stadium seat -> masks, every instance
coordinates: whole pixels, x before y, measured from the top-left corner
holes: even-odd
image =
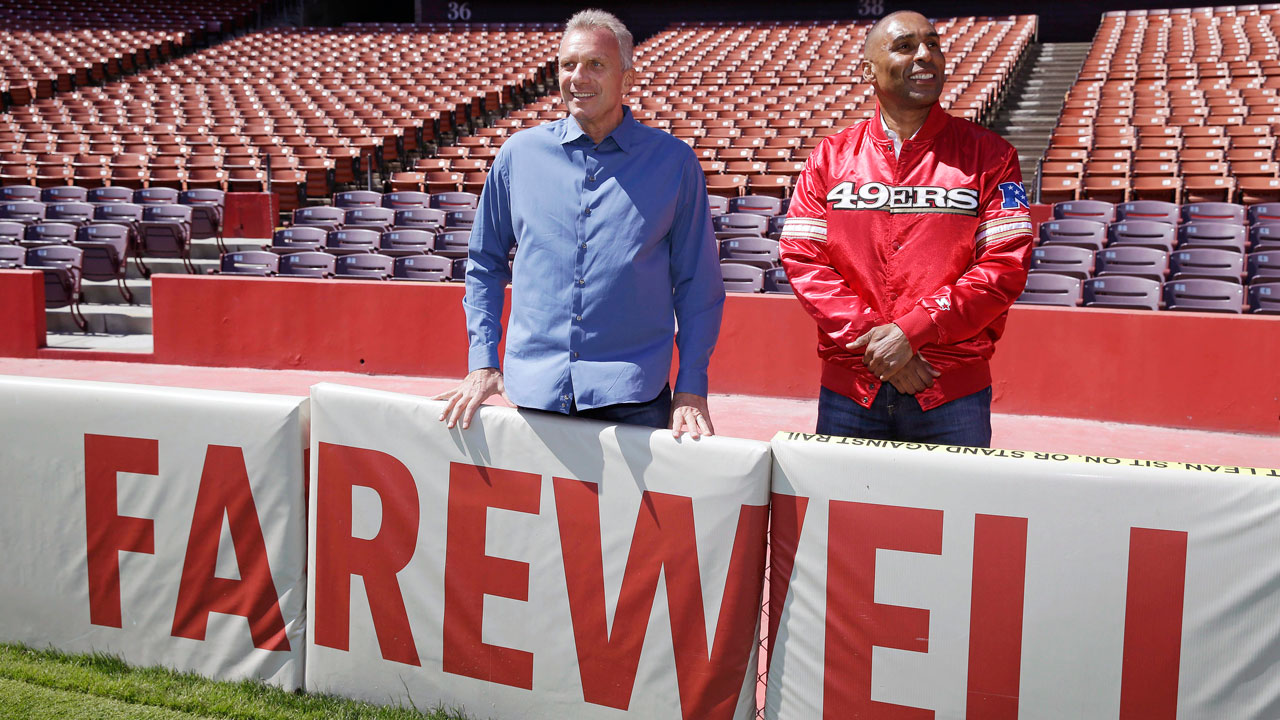
[[[1051,305],[1074,307],[1080,304],[1082,297],[1082,278],[1059,274],[1055,272],[1043,272],[1034,270],[1028,274],[1026,286],[1016,301],[1017,303]]]
[[[320,251],[324,248],[328,232],[324,227],[308,226],[295,226],[276,230],[273,234],[271,245],[266,249],[277,254],[287,254],[305,251]]]
[[[1047,245],[1069,245],[1084,248],[1095,251],[1101,249],[1106,242],[1107,236],[1107,225],[1093,220],[1077,219],[1065,219],[1063,220],[1052,220],[1041,224],[1039,230],[1041,243]]]
[[[1202,221],[1193,221],[1178,227],[1179,249],[1203,247],[1234,250],[1241,253],[1245,252],[1247,241],[1247,230],[1242,224]]]
[[[1280,315],[1280,282],[1271,282],[1267,283],[1257,283],[1250,285],[1248,293],[1249,306],[1252,313]]]
[[[0,244],[0,269],[12,269],[21,268],[25,263],[26,253],[26,249],[18,245],[8,244]]]
[[[1092,220],[1104,223],[1113,222],[1116,218],[1116,212],[1114,203],[1093,200],[1079,200],[1055,203],[1052,208],[1052,215],[1054,219],[1079,219]]]
[[[345,209],[328,206],[312,206],[296,209],[293,213],[293,226],[299,226],[322,227],[329,231],[339,229],[344,226],[346,212]]]
[[[434,233],[425,230],[405,229],[395,229],[382,232],[378,248],[379,253],[393,258],[411,255],[420,255],[429,253],[432,249],[434,244]]]
[[[225,252],[225,246],[223,242],[223,220],[225,205],[225,192],[212,188],[193,188],[180,193],[177,202],[192,208],[191,229],[191,239],[215,239],[221,252]]]
[[[1246,269],[1248,282],[1280,282],[1280,248],[1273,250],[1262,250],[1251,253],[1246,257]]]
[[[238,251],[221,254],[219,273],[226,275],[272,276],[278,273],[280,261],[280,255],[267,251]]]
[[[1159,310],[1162,283],[1148,278],[1121,275],[1109,277],[1096,277],[1083,282],[1083,300],[1086,307],[1102,308]]]
[[[432,194],[430,200],[429,207],[446,211],[453,210],[476,209],[478,205],[478,196],[468,192],[442,192]]]
[[[762,215],[768,217],[776,216],[781,213],[782,203],[781,199],[774,197],[762,195],[748,195],[729,199],[728,213],[748,213]]]
[[[775,267],[765,271],[764,278],[764,293],[787,294],[794,294],[784,268],[779,267]]]
[[[27,225],[45,220],[45,205],[38,201],[9,201],[0,204],[0,220],[15,222]]]
[[[67,202],[87,202],[88,189],[75,186],[60,186],[58,187],[48,187],[43,190],[40,199],[47,204]]]
[[[381,207],[383,199],[382,193],[364,190],[338,192],[332,198],[333,206],[346,209],[361,207]]]
[[[1170,281],[1164,284],[1165,309],[1170,310],[1231,313],[1239,314],[1243,311],[1244,289],[1239,283],[1221,280],[1196,278]]]
[[[1175,226],[1179,224],[1181,211],[1177,203],[1152,200],[1140,200],[1119,204],[1116,209],[1118,220],[1148,220],[1164,222]]]
[[[1070,245],[1042,245],[1032,249],[1031,270],[1041,273],[1051,273],[1073,277],[1079,280],[1087,279],[1092,275],[1094,263],[1094,251],[1087,248]]]
[[[447,258],[466,258],[468,254],[470,236],[471,232],[469,229],[458,229],[456,230],[446,230],[439,232],[434,236],[433,253]]]
[[[46,245],[29,249],[26,254],[25,267],[41,270],[44,274],[46,308],[69,307],[75,325],[82,331],[87,330],[87,322],[79,307],[80,300],[83,257],[84,251],[77,247],[60,245]]]
[[[333,276],[335,271],[336,257],[324,252],[303,251],[281,255],[278,275],[287,276],[325,278]]]
[[[759,293],[764,291],[764,270],[758,267],[734,262],[721,262],[721,269],[725,290],[731,292]]]
[[[375,230],[380,233],[392,228],[395,223],[395,211],[381,206],[365,204],[347,208],[342,227],[346,229],[358,228]]]
[[[381,230],[362,228],[349,229],[345,228],[332,230],[327,233],[324,250],[330,254],[337,256],[343,256],[351,254],[368,254],[376,252],[381,236]]]
[[[142,220],[138,225],[138,252],[140,257],[180,258],[189,274],[198,273],[190,257],[192,207],[173,204],[171,205],[148,205],[143,208]]]
[[[180,191],[172,188],[164,187],[150,187],[135,190],[131,202],[141,205],[172,204],[178,203]]]
[[[134,296],[127,284],[127,264],[130,247],[130,230],[125,225],[105,224],[85,224],[78,228],[73,245],[83,251],[82,262],[82,279],[94,281],[115,281],[124,300],[129,303],[133,302]]]
[[[1185,250],[1179,249],[1170,256],[1170,280],[1178,280],[1198,278],[1220,279],[1240,283],[1244,268],[1244,256],[1237,251],[1207,248],[1194,248]]]
[[[1126,220],[1112,223],[1108,230],[1111,246],[1136,246],[1159,249],[1167,253],[1172,251],[1177,242],[1177,228],[1167,223],[1150,220]]]
[[[420,207],[411,207],[396,210],[393,228],[398,229],[420,229],[434,232],[444,229],[446,217],[445,211],[436,208]]]
[[[444,225],[445,229],[470,229],[474,225],[475,217],[477,211],[473,209],[459,209],[457,210],[450,210],[445,213],[445,221]]]
[[[1181,216],[1182,222],[1217,222],[1244,225],[1246,221],[1246,206],[1232,203],[1211,202],[1184,204],[1181,208]]]
[[[397,211],[410,208],[425,208],[429,206],[430,195],[426,193],[413,191],[395,191],[382,196],[382,206]]]
[[[768,231],[769,222],[767,217],[753,213],[731,213],[713,216],[712,221],[714,231],[717,239],[723,240],[728,238],[746,236],[756,236],[763,237]]]
[[[1156,281],[1163,282],[1169,266],[1169,256],[1166,250],[1142,246],[1111,246],[1097,252],[1095,277],[1101,277],[1121,275],[1148,278]]]
[[[29,248],[44,245],[68,245],[75,239],[76,225],[67,223],[53,222],[38,222],[26,226],[21,244]]]
[[[778,241],[758,236],[735,236],[723,240],[720,244],[720,258],[722,265],[727,262],[733,262],[751,265],[766,270],[779,266],[779,245]]]
[[[397,258],[394,263],[392,279],[426,282],[441,282],[451,280],[453,276],[453,261],[444,257],[433,255],[411,255]]]
[[[335,266],[336,277],[359,279],[390,280],[394,267],[394,258],[375,253],[346,254],[337,258]]]

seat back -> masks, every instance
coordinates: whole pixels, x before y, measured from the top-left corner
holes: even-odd
[[[1176,244],[1177,230],[1173,224],[1150,220],[1123,220],[1111,224],[1107,230],[1112,246],[1137,246],[1162,250],[1169,253]]]
[[[76,202],[87,202],[88,192],[87,188],[75,186],[65,186],[44,187],[40,199],[47,203]]]
[[[87,198],[90,203],[100,204],[105,203],[132,203],[134,192],[132,188],[117,186],[106,186],[88,189]]]
[[[345,219],[345,209],[326,206],[313,206],[296,209],[293,213],[293,226],[305,225],[326,227],[332,230],[342,227]]]
[[[1154,279],[1122,275],[1107,277],[1097,277],[1083,282],[1083,300],[1086,307],[1130,309],[1159,310],[1161,283]]]
[[[394,266],[393,258],[375,253],[345,255],[336,259],[336,275],[340,277],[350,277],[386,280],[391,277]]]
[[[762,215],[768,217],[776,216],[780,214],[782,206],[782,200],[777,197],[762,195],[747,195],[728,199],[728,213],[748,213]]]
[[[271,250],[277,252],[318,251],[324,247],[327,237],[327,232],[324,228],[307,226],[294,226],[277,230],[273,233]]]
[[[1042,245],[1032,249],[1031,269],[1041,274],[1051,273],[1073,277],[1079,280],[1087,279],[1092,275],[1095,258],[1095,252],[1087,248],[1067,245]]]
[[[29,224],[43,220],[45,216],[45,204],[39,201],[21,200],[0,203],[0,219],[24,224]]]
[[[1156,200],[1135,200],[1118,205],[1116,209],[1118,220],[1150,220],[1168,223],[1175,226],[1180,222],[1181,211],[1179,206],[1175,203]]]
[[[1033,271],[1028,274],[1026,286],[1016,302],[1026,304],[1036,304],[1074,307],[1080,304],[1082,297],[1082,278],[1054,273]]]
[[[220,261],[220,274],[230,274],[264,276],[274,275],[279,271],[280,256],[272,252],[260,251],[243,251],[229,252],[222,255]]]
[[[78,225],[88,223],[93,219],[95,206],[86,202],[62,201],[57,201],[46,204],[45,220],[66,222]]]
[[[355,251],[367,253],[375,252],[381,235],[378,231],[360,228],[351,229],[345,228],[343,229],[330,231],[327,235],[325,247],[328,252],[340,251],[349,252]]]
[[[0,202],[31,201],[42,201],[42,188],[32,185],[7,185],[5,186],[0,186]]]
[[[1111,246],[1096,253],[1096,276],[1124,275],[1147,278],[1162,282],[1168,269],[1169,261],[1167,252],[1159,249],[1140,246]]]
[[[444,227],[447,229],[469,229],[473,227],[476,214],[476,209],[458,209],[446,211],[445,216],[445,223]]]
[[[0,244],[0,269],[11,269],[20,267],[24,265],[26,256],[27,249],[19,245],[5,244]]]
[[[109,224],[83,225],[77,229],[74,246],[83,250],[82,271],[83,278],[91,280],[112,280],[124,277],[128,252],[129,230],[125,226]]]
[[[1243,310],[1244,288],[1238,283],[1221,280],[1194,278],[1193,279],[1175,280],[1166,283],[1164,287],[1165,306],[1167,310],[1217,312],[1240,314]]]
[[[764,279],[764,292],[769,293],[788,294],[792,294],[793,290],[790,284],[784,268],[778,267],[765,270]]]
[[[382,196],[382,206],[396,211],[408,208],[427,208],[432,197],[427,193],[415,191],[395,191]]]
[[[446,212],[437,208],[413,207],[396,210],[394,220],[394,228],[437,230],[444,229],[446,218]]]
[[[1181,209],[1182,222],[1208,221],[1244,225],[1246,220],[1246,210],[1245,206],[1233,203],[1217,202],[1202,202],[1183,205]]]
[[[135,190],[132,201],[136,204],[144,205],[167,204],[177,204],[179,197],[179,190],[167,187],[149,187]]]
[[[1105,244],[1107,235],[1107,226],[1099,221],[1084,219],[1064,219],[1045,222],[1041,224],[1039,230],[1041,242],[1045,244],[1060,244],[1086,248],[1095,251],[1099,249]]]
[[[464,229],[442,231],[435,235],[433,252],[444,257],[455,258],[465,258],[468,253],[470,230]]]
[[[279,274],[283,276],[318,277],[331,277],[335,272],[336,257],[324,252],[302,251],[281,256],[279,266]]]
[[[764,290],[764,270],[758,267],[732,262],[721,263],[721,269],[725,290],[729,292],[735,292],[758,293]]]
[[[382,193],[366,190],[354,190],[335,193],[333,197],[333,206],[345,209],[361,207],[380,207],[383,199]]]
[[[769,218],[762,215],[751,213],[730,213],[714,216],[712,220],[715,233],[719,238],[748,235],[763,236],[768,232]]]
[[[1253,252],[1247,256],[1246,261],[1247,277],[1250,283],[1263,282],[1280,282],[1280,248],[1273,250],[1264,250]]]
[[[757,236],[741,236],[728,238],[722,241],[720,248],[720,258],[722,262],[739,262],[756,266],[766,270],[778,266],[779,260],[779,241]]]
[[[1171,256],[1170,279],[1177,280],[1193,278],[1208,278],[1229,280],[1239,283],[1244,269],[1244,256],[1236,251],[1210,248],[1177,249]]]
[[[1280,281],[1271,283],[1256,283],[1250,286],[1248,295],[1250,311],[1254,313],[1271,314],[1280,314]]]
[[[192,207],[178,204],[165,204],[161,205],[149,205],[143,206],[143,222],[148,223],[177,223],[185,225],[188,233],[190,228],[192,216]]]
[[[1083,219],[1106,223],[1114,222],[1116,215],[1116,209],[1113,203],[1095,200],[1073,200],[1055,203],[1052,208],[1052,217],[1059,220],[1072,219]]]
[[[445,257],[433,255],[411,255],[398,258],[394,261],[393,278],[397,279],[438,282],[451,280],[453,276],[453,261]]]
[[[395,221],[395,211],[378,206],[362,205],[347,209],[343,223],[343,228],[376,228],[380,231],[391,228]]]
[[[68,223],[48,222],[39,222],[26,226],[23,243],[28,246],[51,244],[69,244],[75,239],[76,231],[76,226]]]
[[[437,193],[431,195],[429,207],[445,210],[477,209],[478,205],[478,195],[468,192],[453,191]]]
[[[417,254],[425,254],[431,251],[435,235],[429,231],[406,229],[393,229],[382,233],[380,237],[379,252],[393,257],[402,255]]]
[[[1243,224],[1197,220],[1185,224],[1178,228],[1179,248],[1206,247],[1232,250],[1243,253],[1247,243],[1247,230]]]

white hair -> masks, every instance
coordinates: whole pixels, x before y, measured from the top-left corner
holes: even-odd
[[[616,16],[606,11],[598,9],[586,9],[576,13],[566,23],[565,34],[574,31],[587,31],[599,28],[606,29],[614,35],[618,42],[622,63],[622,71],[633,69],[633,54],[634,42],[632,34]]]

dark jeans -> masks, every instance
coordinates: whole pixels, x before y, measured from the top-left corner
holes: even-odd
[[[989,447],[991,439],[990,411],[992,392],[990,387],[943,404],[929,411],[923,411],[915,397],[898,392],[891,384],[885,383],[869,408],[864,408],[853,400],[825,387],[821,387],[816,431],[820,434],[876,439],[980,447]]]
[[[645,426],[662,429],[669,428],[672,400],[672,391],[668,384],[652,401],[633,403],[623,403],[582,410],[573,405],[568,415],[572,417],[578,417],[608,422]]]

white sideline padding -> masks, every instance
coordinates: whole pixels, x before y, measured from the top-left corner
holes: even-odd
[[[379,702],[462,708],[472,718],[750,718],[754,716],[758,625],[771,459],[767,443],[717,437],[674,440],[670,433],[496,407],[483,407],[469,430],[448,429],[438,419],[444,402],[322,383],[312,388],[311,491],[307,689]]]
[[[782,603],[769,670],[765,717],[776,720],[832,717],[1081,719],[1280,718],[1280,472],[1273,470],[885,442],[781,432],[774,439],[770,596]]]
[[[100,652],[118,656],[131,665],[164,666],[221,680],[259,679],[292,691],[303,681],[305,533],[303,454],[308,427],[307,398],[0,376],[0,594],[0,640],[72,652]]]

